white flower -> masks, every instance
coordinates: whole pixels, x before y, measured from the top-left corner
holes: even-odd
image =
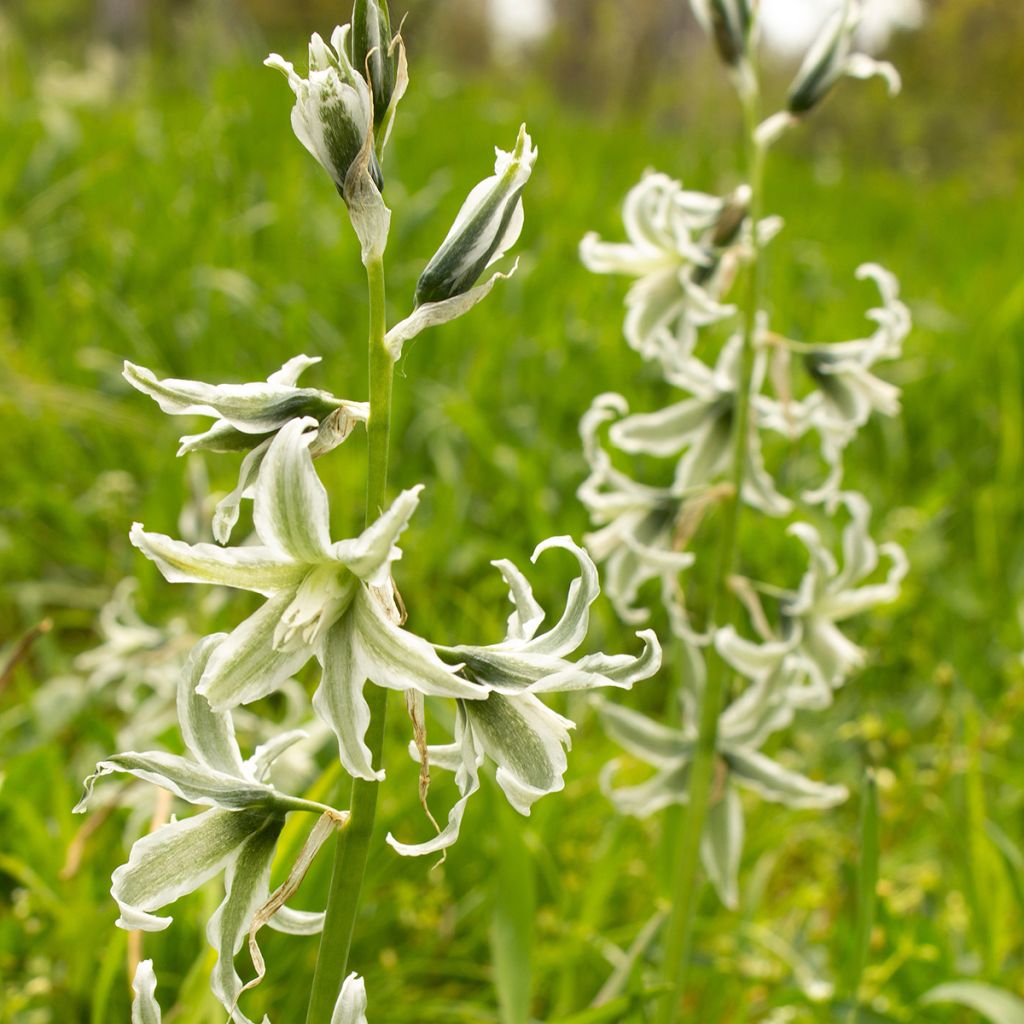
[[[909,567],[905,551],[896,543],[876,544],[868,532],[871,509],[863,495],[849,492],[836,495],[828,504],[832,512],[841,502],[851,516],[842,536],[843,564],[841,569],[834,556],[825,546],[818,531],[808,523],[795,523],[788,530],[804,544],[810,557],[810,565],[797,590],[783,599],[781,610],[783,637],[797,641],[795,649],[813,684],[819,689],[840,687],[850,672],[864,664],[864,652],[843,635],[836,624],[878,605],[894,601]],[[890,565],[884,583],[863,584],[878,568],[880,554],[889,559]]]
[[[729,239],[724,247],[713,245],[714,232],[725,211],[736,209],[720,197],[684,190],[679,182],[659,173],[649,173],[627,195],[622,211],[628,241],[624,243],[608,243],[592,232],[581,241],[580,256],[585,266],[594,273],[623,274],[637,279],[627,294],[624,331],[627,342],[646,359],[660,360],[667,369],[673,369],[692,352],[698,328],[733,315],[735,308],[717,301],[727,289],[735,269],[727,249],[737,238]],[[742,207],[745,195],[738,196]]]
[[[604,590],[622,621],[633,623],[645,621],[649,615],[648,610],[636,606],[638,591],[651,579],[675,581],[680,573],[694,563],[695,555],[676,547],[676,533],[684,502],[673,488],[657,488],[638,483],[614,467],[608,454],[601,446],[598,433],[603,424],[628,412],[628,407],[621,395],[607,393],[597,396],[581,421],[580,430],[590,474],[578,490],[578,496],[598,528],[584,537],[589,552],[599,563],[604,561]]]
[[[479,786],[479,767],[487,756],[498,765],[497,780],[513,808],[527,816],[533,803],[544,795],[562,790],[570,730],[575,724],[544,705],[537,695],[609,687],[629,689],[636,682],[654,675],[661,665],[661,649],[653,630],[637,633],[645,648],[639,656],[593,654],[572,662],[569,657],[585,639],[589,622],[589,608],[599,593],[596,567],[584,551],[565,536],[544,541],[534,552],[533,561],[550,548],[562,548],[575,555],[581,574],[570,585],[564,610],[554,626],[537,635],[545,614],[535,599],[528,581],[510,561],[494,562],[508,585],[513,606],[504,641],[487,646],[463,645],[436,648],[444,657],[460,666],[460,674],[490,691],[485,701],[459,702],[453,744],[427,748],[430,762],[455,773],[461,798],[450,813],[447,826],[435,839],[418,845],[402,844],[389,835],[388,842],[403,855],[422,855],[444,849],[457,839],[466,802]],[[409,752],[419,757],[414,745]]]
[[[331,1017],[331,1024],[367,1024],[366,1012],[367,1002],[365,984],[358,974],[352,973],[344,981]]]
[[[331,36],[331,47],[327,46],[319,34],[314,33],[309,43],[309,69],[307,79],[299,76],[291,62],[273,52],[263,63],[283,73],[297,98],[290,117],[295,136],[332,178],[339,194],[349,202],[352,190],[349,174],[372,131],[372,101],[370,90],[360,71],[355,70],[350,60],[348,39],[350,26],[336,26]],[[370,151],[368,170],[378,190],[384,186],[376,156]]]
[[[900,392],[898,388],[874,375],[873,370],[878,362],[899,358],[902,353],[902,343],[911,329],[910,313],[899,297],[898,283],[894,276],[875,264],[865,264],[858,269],[857,278],[874,280],[881,294],[883,305],[868,312],[868,318],[876,322],[877,328],[869,338],[829,344],[790,345],[791,350],[803,356],[804,364],[817,387],[807,398],[786,411],[786,415],[817,430],[821,437],[824,456],[833,469],[830,481],[819,493],[824,494],[839,484],[842,451],[875,411],[890,418],[900,412]]]
[[[211,808],[190,818],[172,821],[134,843],[128,862],[113,873],[111,893],[121,911],[117,924],[124,929],[163,930],[173,919],[152,914],[224,872],[226,896],[208,923],[207,939],[219,955],[212,976],[212,991],[239,1024],[249,1023],[235,1005],[243,987],[233,963],[254,916],[269,896],[270,868],[287,813],[295,810],[329,814],[340,822],[344,817],[327,807],[281,793],[266,781],[273,761],[304,734],[297,732],[283,733],[262,746],[247,760],[242,759],[230,714],[213,710],[197,692],[198,681],[225,641],[224,633],[204,638],[193,651],[178,684],[177,707],[183,739],[192,759],[159,751],[121,753],[97,764],[96,772],[86,780],[86,792],[75,811],[83,812],[97,779],[115,772],[125,772],[160,786],[189,803]],[[151,999],[155,981],[143,974],[144,989]]]
[[[725,343],[713,370],[692,357],[669,375],[673,384],[690,392],[694,396],[655,412],[631,415],[611,425],[609,433],[610,442],[623,452],[664,457],[682,454],[677,463],[673,491],[681,496],[721,480],[731,466],[735,445],[735,403],[740,384],[743,338],[736,334]],[[764,464],[759,433],[759,427],[776,427],[782,419],[778,412],[778,404],[759,393],[764,377],[764,352],[758,351],[751,385],[752,395],[744,477],[741,496],[746,503],[771,516],[787,515],[792,503],[779,493]]]
[[[296,386],[299,376],[320,358],[300,355],[289,360],[265,381],[235,385],[211,385],[197,381],[168,378],[160,380],[148,369],[125,361],[123,375],[134,388],[154,399],[165,413],[172,415],[206,416],[214,418],[214,424],[202,434],[182,436],[178,456],[197,451],[230,452],[245,451],[236,488],[217,504],[212,530],[217,540],[226,543],[238,518],[240,500],[252,496],[263,460],[274,436],[287,423],[301,417],[313,417],[319,425],[313,449],[315,455],[323,454],[345,441],[357,424],[366,422],[369,414],[369,404],[339,399],[322,390]]]
[[[390,573],[390,564],[402,555],[395,544],[418,503],[420,487],[403,492],[383,515],[357,538],[334,543],[330,541],[328,496],[312,465],[310,450],[318,432],[315,419],[290,420],[269,443],[256,486],[253,516],[259,545],[226,549],[207,544],[190,545],[134,526],[130,538],[171,582],[204,582],[253,591],[266,596],[267,602],[233,631],[212,656],[197,687],[217,711],[254,701],[273,691],[315,656],[324,669],[313,707],[337,735],[341,760],[349,774],[366,779],[384,778],[374,767],[364,739],[370,715],[363,693],[365,680],[389,688],[474,700],[486,695],[484,688],[460,678],[455,668],[444,665],[428,643],[396,625],[400,617]]]
[[[744,836],[743,810],[737,787],[751,789],[764,799],[796,808],[826,808],[846,800],[847,789],[814,781],[779,764],[759,749],[770,736],[790,725],[794,708],[787,699],[791,680],[782,669],[753,678],[744,692],[723,711],[719,720],[717,744],[718,777],[701,844],[701,858],[708,875],[726,906],[735,907],[738,899],[737,875]],[[615,760],[607,766],[601,782],[620,812],[644,818],[670,805],[686,803],[689,793],[689,774],[697,742],[697,730],[706,672],[703,654],[694,642],[684,642],[687,664],[687,685],[682,728],[669,728],[635,711],[602,700],[597,707],[609,735],[632,755],[655,769],[655,775],[638,785],[616,788],[612,783],[619,766]],[[746,665],[733,665],[742,675]],[[729,647],[719,649],[728,659]]]

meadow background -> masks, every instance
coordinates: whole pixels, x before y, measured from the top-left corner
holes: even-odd
[[[270,48],[300,61],[306,36],[348,17],[329,3],[154,4],[133,21],[129,5],[15,1],[0,10],[0,664],[42,620],[53,622],[0,682],[0,1022],[127,1022],[126,941],[106,889],[127,848],[117,815],[87,834],[77,868],[66,859],[84,820],[69,814],[91,760],[111,751],[123,715],[87,696],[73,657],[97,643],[96,614],[119,579],[137,575],[143,618],[201,628],[193,590],[166,585],[126,541],[131,521],[173,534],[187,471],[173,456],[180,427],[119,379],[124,357],[171,376],[258,381],[298,351],[325,357],[308,379],[345,397],[364,397],[366,300],[356,244],[333,188],[289,132],[287,90],[260,62]],[[849,480],[875,503],[875,534],[905,544],[913,566],[900,601],[856,624],[872,662],[827,712],[785,737],[812,775],[858,788],[866,764],[879,769],[882,816],[879,907],[861,1021],[971,1021],[971,1012],[917,1003],[932,985],[971,976],[1024,992],[1024,635],[1021,481],[1024,464],[1024,110],[1024,12],[1011,0],[943,0],[920,32],[897,39],[889,54],[904,71],[905,95],[891,104],[878,86],[850,86],[771,160],[767,206],[787,221],[768,258],[768,290],[777,328],[807,340],[858,337],[872,294],[851,277],[858,263],[875,259],[899,275],[917,325],[891,377],[905,389],[903,420],[869,425],[847,457]],[[667,397],[620,336],[623,282],[586,274],[575,255],[585,230],[618,237],[620,199],[649,165],[711,192],[735,184],[737,116],[726,82],[680,4],[567,3],[552,39],[517,63],[500,59],[461,4],[418,2],[407,26],[413,77],[385,166],[393,216],[388,285],[392,321],[408,311],[415,281],[471,185],[489,172],[493,144],[508,147],[525,118],[542,154],[529,190],[519,274],[468,317],[417,339],[398,368],[393,488],[429,484],[404,548],[399,580],[417,630],[436,639],[501,636],[507,608],[491,557],[526,561],[537,539],[588,528],[573,492],[585,475],[576,424],[595,393],[621,389],[638,409]],[[550,1022],[639,1021],[645,957],[621,958],[663,897],[657,822],[618,821],[596,783],[613,751],[584,703],[566,705],[578,724],[566,787],[522,820],[497,799],[476,798],[445,865],[398,858],[380,841],[370,867],[352,964],[367,978],[372,1024],[519,1023],[526,989],[533,1018]],[[844,1020],[843,975],[854,944],[853,886],[859,832],[856,799],[830,813],[796,812],[750,802],[740,910],[729,914],[705,891],[698,926],[693,1019],[717,1023]],[[157,963],[165,1020],[214,1024],[224,1017],[207,992],[203,920],[219,898],[215,885],[178,904],[172,929],[145,939]],[[266,935],[270,976],[246,1005],[257,1016],[264,1000],[281,1024],[302,1021],[316,940]],[[379,828],[425,836],[401,715],[393,714]],[[360,438],[323,463],[341,537],[361,516]],[[590,648],[623,649],[631,640],[601,600]],[[538,592],[557,599],[568,565],[554,557],[537,569]],[[212,490],[233,486],[234,461],[224,456],[208,463]],[[665,699],[656,679],[637,687],[632,706],[656,711]],[[620,982],[604,1010],[585,1011],[618,965]],[[326,857],[301,890],[309,907],[326,880]],[[777,579],[800,574],[799,549],[784,548]],[[218,624],[237,621],[246,597],[233,595]],[[442,809],[452,788],[438,779],[434,798]]]

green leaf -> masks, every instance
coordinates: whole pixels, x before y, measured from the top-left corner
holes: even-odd
[[[981,982],[969,981],[960,981],[940,985],[921,996],[921,1002],[926,1005],[938,1003],[954,1003],[974,1010],[995,1024],[1024,1024],[1024,1000],[1007,991]]]

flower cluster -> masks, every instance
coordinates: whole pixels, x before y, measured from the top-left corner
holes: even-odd
[[[184,540],[133,525],[129,539],[170,582],[209,585],[225,608],[230,590],[256,593],[263,601],[231,631],[198,639],[183,665],[181,653],[160,662],[158,694],[166,705],[174,668],[174,710],[185,753],[145,748],[160,740],[152,731],[135,734],[141,748],[101,759],[76,810],[84,810],[99,779],[117,773],[152,783],[199,812],[181,819],[168,813],[134,847],[111,881],[121,927],[151,932],[172,923],[155,912],[220,875],[226,892],[206,929],[216,956],[210,987],[235,1024],[251,1024],[238,1004],[244,991],[262,979],[265,967],[254,936],[264,924],[296,934],[330,933],[331,896],[326,913],[296,912],[285,904],[330,833],[362,828],[368,847],[373,818],[359,813],[357,797],[346,811],[289,793],[289,773],[278,771],[279,759],[301,741],[318,750],[333,744],[356,794],[385,779],[381,748],[369,728],[387,690],[403,691],[411,721],[411,751],[421,765],[421,798],[431,764],[455,772],[460,795],[444,829],[425,843],[387,841],[399,854],[415,856],[445,849],[457,840],[466,802],[480,787],[480,766],[489,758],[508,803],[525,816],[539,797],[562,789],[573,723],[543,703],[543,695],[611,687],[625,689],[659,671],[662,652],[653,631],[641,631],[642,651],[634,655],[581,654],[598,585],[597,569],[586,551],[563,536],[543,542],[533,556],[559,548],[574,557],[579,573],[569,584],[563,610],[548,623],[525,575],[509,561],[494,562],[509,587],[513,607],[504,641],[438,645],[413,631],[393,575],[401,538],[422,497],[422,484],[385,501],[390,390],[393,369],[405,343],[423,330],[467,313],[507,272],[483,276],[518,240],[524,221],[523,194],[538,154],[524,125],[511,152],[498,149],[494,172],[472,189],[447,235],[419,278],[411,314],[387,331],[382,262],[390,223],[379,162],[408,79],[404,49],[383,0],[356,0],[352,25],[335,29],[329,46],[316,34],[310,42],[308,78],[277,54],[266,62],[285,74],[295,95],[291,126],[299,140],[329,174],[348,209],[370,284],[370,402],[353,401],[298,382],[320,359],[301,354],[262,381],[231,385],[162,377],[147,368],[125,363],[124,378],[169,415],[208,418],[207,430],[182,437],[179,454],[240,453],[242,459],[236,487],[213,510],[212,523],[191,515]],[[369,477],[364,528],[344,539],[332,540],[330,499],[315,465],[362,426],[369,433]],[[139,620],[123,596],[106,623],[107,643],[85,665],[106,683],[166,638]],[[295,812],[319,815],[284,885],[270,893],[270,870],[287,817]],[[427,745],[424,701],[429,697],[455,701],[454,743]],[[364,983],[352,974],[341,984],[332,1020],[337,1024],[366,1024]],[[160,1021],[152,964],[144,961],[135,979],[134,1021]],[[274,729],[260,711],[260,700],[282,692],[303,728]],[[244,984],[234,964],[247,935],[256,977]],[[319,668],[310,708],[297,677],[312,662]],[[252,537],[237,540],[244,501],[251,501]],[[260,740],[251,756],[243,758],[235,729]],[[326,1016],[325,994],[315,980],[311,1001]],[[724,211],[708,225],[713,236]]]
[[[653,600],[660,605],[682,656],[682,720],[663,724],[616,704],[595,699],[608,734],[655,773],[640,784],[618,786],[620,763],[608,765],[604,788],[621,812],[645,816],[690,799],[694,760],[707,727],[706,682],[715,660],[717,724],[711,733],[714,763],[699,854],[724,903],[735,906],[744,826],[737,786],[788,806],[826,808],[846,798],[845,788],[810,780],[762,752],[766,740],[790,726],[798,712],[823,709],[866,658],[843,630],[846,620],[896,598],[908,564],[897,544],[877,545],[869,534],[870,506],[862,495],[842,489],[843,452],[874,412],[893,417],[899,410],[899,389],[876,374],[879,364],[899,358],[911,321],[894,276],[875,264],[865,264],[856,275],[878,287],[882,303],[866,314],[875,327],[865,338],[824,343],[783,338],[755,299],[741,310],[726,300],[737,271],[757,261],[782,221],[757,215],[757,181],[721,198],[687,191],[663,174],[650,173],[628,193],[622,214],[628,243],[608,243],[587,234],[580,246],[581,261],[595,273],[624,273],[635,279],[626,296],[625,340],[683,396],[657,411],[632,413],[621,394],[599,394],[580,423],[589,474],[577,492],[595,527],[584,542],[606,571],[605,589],[621,619],[635,625],[647,621]],[[760,537],[775,519],[805,548],[809,565],[803,577],[788,588],[759,582],[733,570],[734,549],[719,567],[722,590],[731,589],[748,611],[753,636],[743,636],[713,597],[690,590],[700,547],[693,541],[712,508],[731,501],[763,515]],[[896,74],[851,50],[858,5],[851,3],[829,24],[807,57],[791,90],[786,125],[815,107],[841,75]],[[736,78],[742,98],[758,87],[747,58],[756,29],[755,11],[743,0],[702,0],[694,5]],[[793,488],[793,475],[776,471],[772,460],[799,453],[802,440],[817,435],[824,472],[808,486]],[[819,526],[843,517],[841,565]],[[665,459],[670,467],[651,483],[635,477],[634,466],[651,464]],[[772,132],[761,130],[752,140],[758,167]],[[697,629],[691,606],[715,609]]]

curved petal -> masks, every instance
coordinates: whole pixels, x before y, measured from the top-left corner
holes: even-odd
[[[165,535],[145,531],[141,523],[134,523],[130,532],[131,543],[153,562],[169,582],[206,583],[253,591],[268,596],[284,588],[296,586],[308,569],[289,556],[271,548],[262,546],[224,548],[214,544],[202,543],[194,545],[175,540]]]
[[[266,545],[303,563],[317,563],[330,558],[329,507],[327,493],[313,466],[310,446],[316,438],[318,422],[309,418],[290,420],[278,432],[264,456],[255,489],[253,516],[257,534]]]
[[[140,839],[133,845],[128,862],[113,872],[111,893],[121,913],[116,925],[127,930],[138,929],[148,931],[162,930],[171,923],[171,917],[156,917],[151,912],[166,906],[218,875],[236,857],[239,846],[265,823],[267,815],[216,809],[179,821],[172,821]]]
[[[132,985],[134,996],[132,1008],[131,1024],[161,1024],[161,1012],[155,996],[157,981],[153,968],[153,960],[143,960],[137,966]]]
[[[221,633],[206,637],[192,649],[180,678],[177,694],[177,708],[179,725],[186,747],[204,766],[237,778],[244,778],[245,772],[235,733],[233,721],[229,712],[214,712],[206,698],[197,694],[196,689],[211,655],[226,635]]]
[[[382,586],[389,577],[391,563],[401,558],[402,553],[396,542],[408,524],[418,505],[423,488],[421,484],[404,491],[395,499],[390,508],[361,533],[358,538],[342,541],[332,546],[331,556],[372,586]]]

